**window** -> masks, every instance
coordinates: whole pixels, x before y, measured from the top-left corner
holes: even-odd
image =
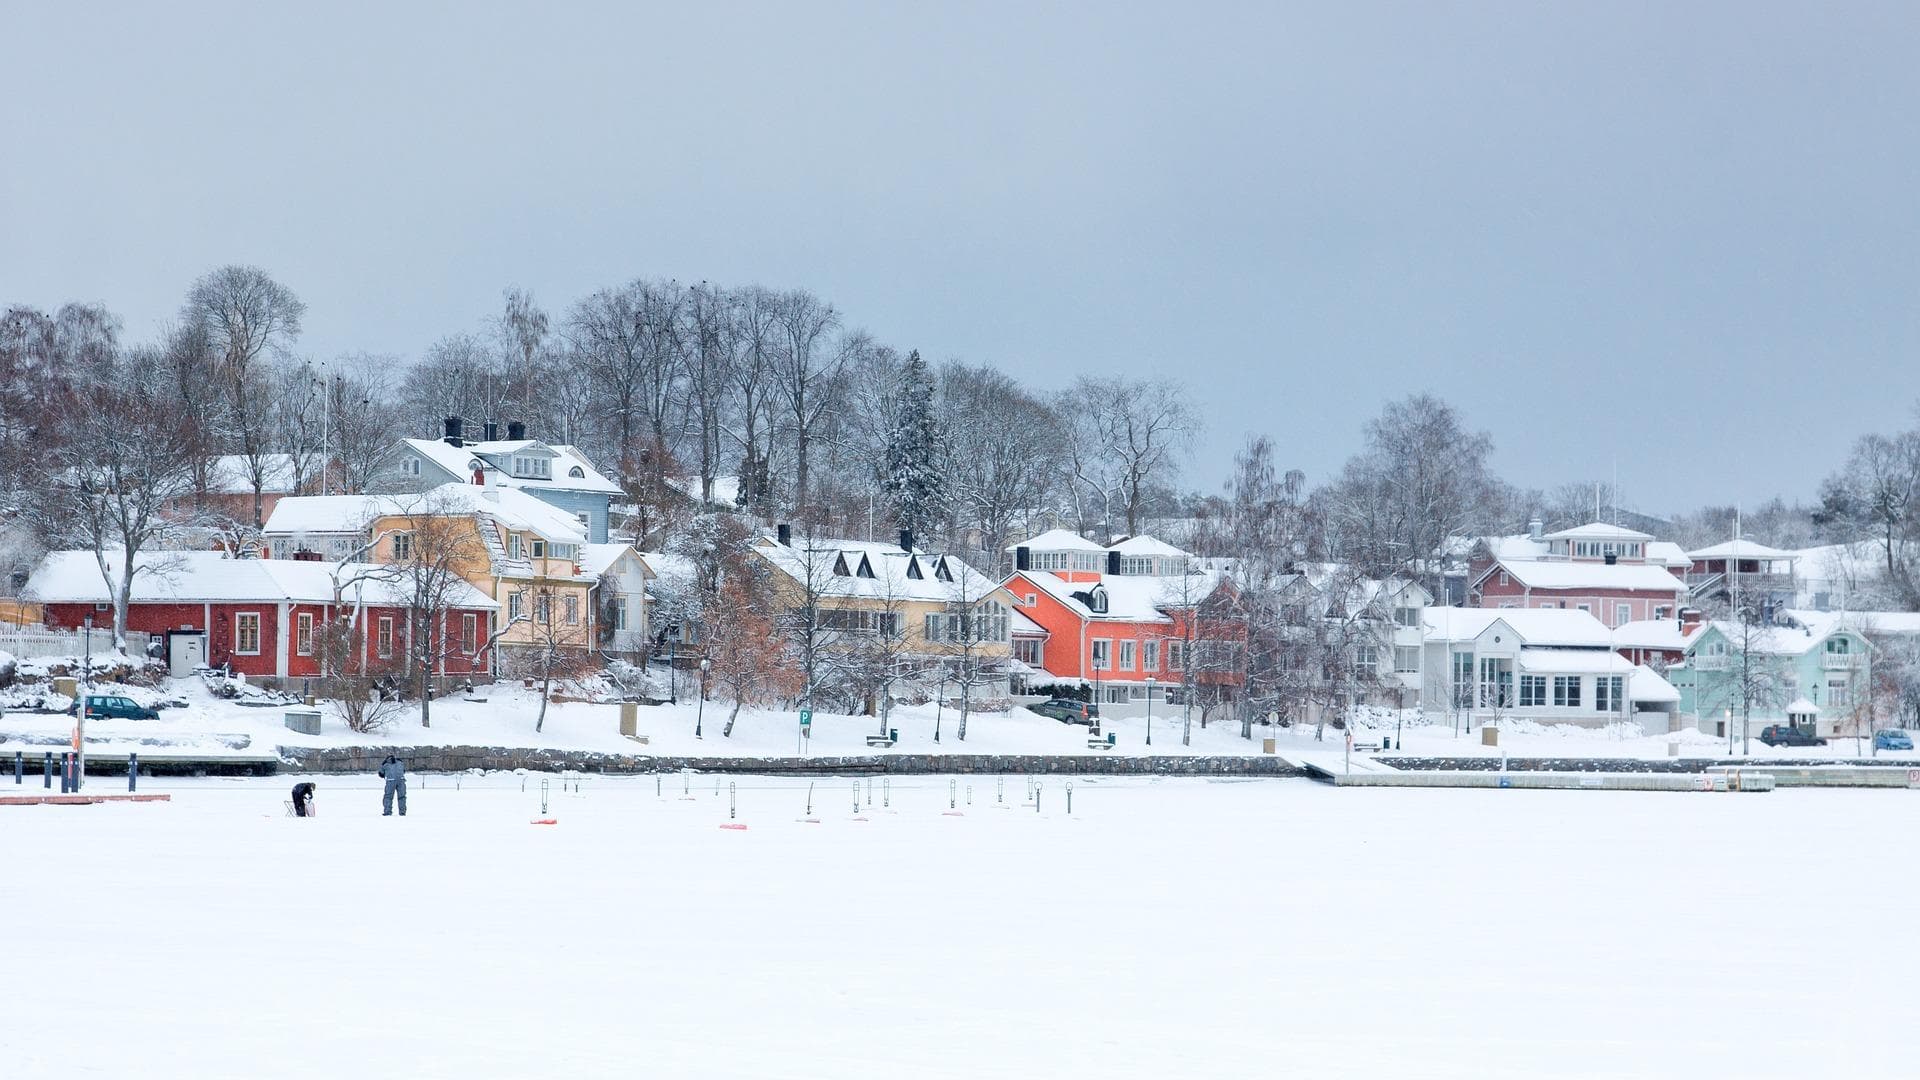
[[[1420,628],[1422,624],[1421,610],[1417,607],[1398,607],[1395,612],[1395,621],[1398,626],[1405,628]]]
[[[1591,605],[1587,603],[1581,603],[1576,605],[1577,610],[1591,614]]]
[[[1362,644],[1354,647],[1354,666],[1356,673],[1363,678],[1370,678],[1376,676],[1378,661],[1378,651],[1375,646]]]
[[[1671,616],[1671,607],[1667,606],[1656,606],[1652,617],[1657,620],[1665,620]]]
[[[522,557],[522,540],[520,535],[516,533],[510,533],[508,537],[508,557],[517,560]]]
[[[1121,641],[1119,646],[1120,670],[1127,671],[1135,670],[1137,642],[1130,640]]]
[[[1834,637],[1828,639],[1825,644],[1825,651],[1830,655],[1846,655],[1849,651],[1849,640],[1843,637]]]
[[[1029,592],[1025,595],[1024,600],[1025,606],[1030,607],[1037,606],[1037,594]]]
[[[1015,659],[1031,667],[1038,668],[1043,667],[1042,652],[1043,643],[1040,639],[1025,638],[1016,640],[1013,644],[1013,655]]]
[[[1454,708],[1470,708],[1472,704],[1474,678],[1474,658],[1472,652],[1456,651],[1451,654],[1451,670]]]
[[[1092,643],[1092,666],[1094,670],[1100,671],[1110,670],[1112,643],[1109,639],[1094,639]]]
[[[1184,641],[1170,641],[1168,645],[1168,670],[1177,672],[1182,671],[1184,666]]]
[[[1417,673],[1421,670],[1419,646],[1394,646],[1394,672],[1403,674]]]
[[[529,542],[529,557],[535,559],[546,558],[546,541],[539,539],[534,539]]]
[[[1510,585],[1510,578],[1507,571],[1502,570],[1499,575],[1499,585],[1503,587]]]
[[[585,475],[584,470],[581,466],[576,465],[571,467],[568,472],[568,477],[576,479],[583,479]]]
[[[583,511],[576,514],[577,520],[584,532],[590,533],[592,525],[591,520],[591,516],[589,512]]]
[[[993,601],[985,601],[976,606],[973,613],[973,631],[975,640],[986,642],[1008,641],[1010,626],[1009,610],[1003,605]]]
[[[260,651],[261,617],[258,612],[245,612],[234,615],[234,652],[243,655],[258,655]]]
[[[628,597],[623,594],[616,594],[612,603],[613,625],[614,631],[624,631],[628,629]]]
[[[1156,641],[1150,641],[1143,644],[1143,661],[1142,666],[1143,670],[1150,673],[1160,670],[1160,643]]]
[[[400,532],[393,535],[391,547],[392,551],[392,557],[395,562],[404,562],[412,559],[414,547],[412,534],[408,532]]]
[[[534,620],[538,623],[544,625],[550,625],[552,621],[552,594],[543,593],[535,596]]]
[[[1595,679],[1595,709],[1601,712],[1619,712],[1625,709],[1624,694],[1624,678],[1620,676],[1602,676]]]
[[[408,475],[420,475],[421,471],[421,460],[416,456],[407,456],[402,463],[402,472]]]
[[[1852,708],[1852,690],[1851,681],[1844,679],[1830,679],[1827,684],[1829,707],[1843,709]]]
[[[1030,568],[1037,570],[1047,570],[1051,571],[1068,569],[1067,553],[1032,553],[1029,560]]]
[[[310,613],[301,613],[296,616],[295,650],[297,655],[310,656],[314,653],[313,633],[314,629],[314,615]]]
[[[394,620],[392,616],[382,616],[378,618],[376,645],[377,656],[384,659],[394,657]]]
[[[1108,597],[1105,588],[1097,586],[1090,592],[1088,604],[1090,610],[1095,613],[1102,614],[1108,612]]]
[[[513,474],[517,477],[540,479],[551,479],[551,459],[535,455],[514,455],[513,460]]]
[[[831,571],[834,576],[841,577],[847,577],[852,575],[849,569],[843,553],[837,555]]]
[[[478,624],[478,615],[470,613],[462,614],[461,646],[462,652],[470,656],[477,655],[479,647]]]
[[[1615,626],[1619,626],[1632,621],[1631,608],[1630,604],[1626,603],[1616,603]]]
[[[900,623],[900,617],[897,613],[882,612],[873,614],[872,619],[873,628],[881,636],[888,639],[898,638],[901,634]]]
[[[517,619],[521,617],[523,610],[523,601],[524,593],[520,591],[515,591],[508,596],[508,614],[510,619]]]
[[[1484,708],[1504,708],[1512,705],[1513,675],[1511,668],[1503,666],[1497,658],[1481,658],[1480,663],[1480,706]]]
[[[1579,676],[1562,675],[1553,677],[1553,706],[1576,708],[1581,705],[1581,680]]]
[[[569,593],[563,600],[564,622],[570,626],[578,626],[580,621],[580,609],[579,596]]]
[[[1545,675],[1522,675],[1519,680],[1519,707],[1542,707],[1546,704],[1547,680]]]

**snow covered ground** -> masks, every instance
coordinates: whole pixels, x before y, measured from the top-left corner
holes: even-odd
[[[1886,944],[1889,928],[1907,925],[1917,874],[1904,852],[1920,807],[1906,791],[1781,791],[1763,795],[1333,789],[1302,781],[1076,780],[1071,817],[1060,781],[1048,780],[1040,806],[994,806],[991,778],[961,779],[959,816],[948,816],[946,778],[894,779],[890,805],[852,806],[853,781],[818,781],[813,824],[804,822],[805,782],[734,778],[744,831],[725,830],[728,797],[700,784],[688,798],[649,779],[590,781],[582,795],[551,793],[553,826],[534,825],[539,795],[499,775],[415,781],[409,818],[379,818],[374,778],[319,777],[321,816],[305,822],[281,816],[289,780],[149,780],[172,804],[0,808],[9,871],[0,876],[0,906],[14,939],[0,1043],[8,1077],[811,1077],[1420,1076],[1424,1077],[1913,1075],[1904,1002],[1911,966]]]
[[[923,706],[897,706],[888,725],[901,736],[892,750],[871,750],[864,740],[880,728],[876,718],[816,712],[809,740],[800,742],[797,711],[744,710],[731,738],[721,736],[729,709],[725,702],[709,702],[703,712],[688,693],[679,704],[640,707],[639,730],[650,739],[644,747],[619,735],[617,706],[579,702],[550,704],[543,733],[533,731],[538,694],[512,682],[481,687],[469,701],[459,694],[434,701],[432,728],[422,728],[413,709],[381,734],[353,735],[324,706],[322,735],[305,736],[284,728],[284,707],[256,708],[210,695],[199,679],[182,679],[155,690],[112,688],[145,704],[168,699],[186,702],[185,707],[163,709],[161,721],[95,721],[87,726],[92,748],[135,751],[152,756],[170,751],[200,755],[272,753],[275,746],[384,745],[476,745],[698,756],[748,757],[885,753],[1056,754],[1258,754],[1263,736],[1276,734],[1277,752],[1337,750],[1343,733],[1328,726],[1319,742],[1311,725],[1273,730],[1255,725],[1253,740],[1242,739],[1234,722],[1201,724],[1196,710],[1189,745],[1181,742],[1183,711],[1153,716],[1150,747],[1146,717],[1105,720],[1102,728],[1117,735],[1116,751],[1088,750],[1086,729],[1026,712],[973,713],[965,742],[957,739],[957,711]],[[1483,747],[1478,731],[1458,731],[1441,723],[1411,723],[1402,729],[1407,753],[1442,756],[1553,756],[1666,758],[1670,739],[1679,742],[1684,757],[1725,757],[1726,741],[1690,731],[1671,736],[1640,736],[1508,720],[1498,748]],[[10,711],[0,718],[0,752],[39,745],[55,750],[70,737],[72,720],[64,715]],[[1848,737],[1823,748],[1769,748],[1754,739],[1750,755],[1756,758],[1854,758],[1855,741]],[[1394,735],[1390,711],[1371,716],[1376,726],[1361,733],[1362,740]],[[1894,761],[1920,761],[1920,751],[1878,754]],[[1863,741],[1860,756],[1871,755],[1870,739]]]

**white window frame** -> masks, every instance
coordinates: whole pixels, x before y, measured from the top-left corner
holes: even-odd
[[[1551,689],[1553,706],[1557,708],[1581,708],[1582,696],[1581,677],[1577,675],[1554,675]]]
[[[1169,671],[1180,672],[1184,670],[1184,662],[1185,642],[1181,640],[1173,640],[1168,642],[1167,666]]]
[[[1111,670],[1113,656],[1112,649],[1113,641],[1108,638],[1094,638],[1091,643],[1090,659],[1092,671],[1106,671]]]
[[[568,593],[563,598],[563,618],[566,625],[571,626],[578,626],[580,622],[580,606],[578,594]]]
[[[517,560],[522,557],[522,537],[517,533],[508,533],[507,553],[509,558]]]
[[[394,562],[404,562],[412,559],[413,535],[411,531],[395,532],[391,538],[390,548]]]
[[[1150,673],[1160,671],[1160,643],[1156,641],[1148,641],[1143,643],[1142,650],[1142,670]]]
[[[402,461],[402,472],[408,475],[419,476],[422,471],[421,459],[416,456],[409,455]]]
[[[524,609],[524,590],[517,590],[510,593],[508,597],[508,619],[519,619]]]
[[[391,659],[395,653],[395,618],[390,615],[380,615],[377,621],[375,647],[377,657],[381,659]]]
[[[234,650],[235,655],[257,656],[261,654],[262,638],[262,617],[259,611],[234,612],[233,632]],[[246,626],[251,619],[252,648],[243,647],[242,642],[246,639],[242,628]]]
[[[314,641],[315,615],[309,612],[296,613],[295,646],[295,654],[301,656],[314,656]]]
[[[1615,609],[1615,627],[1621,626],[1632,620],[1632,607],[1630,602],[1616,602]]]
[[[1548,699],[1548,676],[1522,673],[1518,678],[1518,706],[1528,708],[1545,707]]]
[[[1118,670],[1130,672],[1136,670],[1137,643],[1131,639],[1123,639],[1118,642],[1119,650],[1118,654],[1119,662]]]
[[[1395,645],[1394,650],[1394,670],[1396,674],[1418,674],[1421,669],[1421,657],[1422,647],[1415,645]]]

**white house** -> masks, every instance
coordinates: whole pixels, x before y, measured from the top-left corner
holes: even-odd
[[[1512,718],[1589,727],[1632,721],[1651,734],[1672,730],[1678,696],[1672,686],[1650,668],[1633,663],[1615,651],[1610,630],[1588,612],[1570,609],[1501,609],[1441,607],[1425,609],[1426,672],[1422,708],[1464,715],[1470,726]]]

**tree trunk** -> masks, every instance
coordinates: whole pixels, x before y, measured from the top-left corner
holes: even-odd
[[[739,696],[736,695],[733,706],[731,710],[727,721],[723,728],[723,737],[730,737],[739,713],[741,706]]]
[[[547,709],[551,682],[551,662],[547,661],[543,666],[540,706],[536,720],[536,733],[542,732]]]

